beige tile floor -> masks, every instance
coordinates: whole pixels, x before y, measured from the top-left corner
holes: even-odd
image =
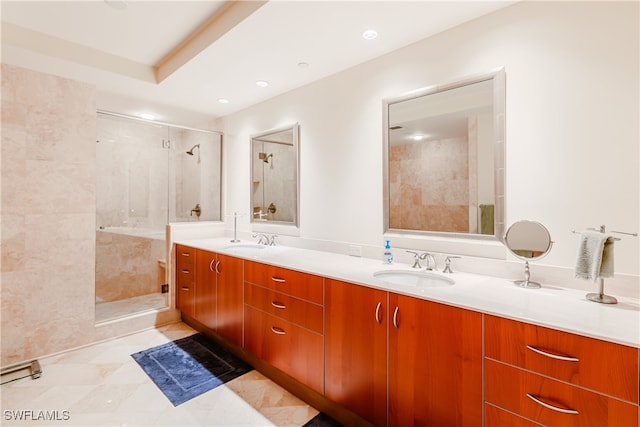
[[[174,407],[131,357],[133,353],[193,334],[194,330],[181,322],[72,351],[40,360],[43,373],[39,379],[25,378],[0,386],[2,414],[0,425],[5,426],[234,426],[301,426],[318,414],[316,410],[255,371],[250,372],[178,406]],[[55,420],[34,419],[38,417],[49,417]],[[5,375],[1,381],[8,381]]]

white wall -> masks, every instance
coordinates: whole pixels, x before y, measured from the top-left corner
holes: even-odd
[[[379,247],[383,244],[382,181],[382,99],[428,85],[447,82],[504,66],[507,74],[506,126],[507,156],[506,225],[520,219],[538,220],[548,227],[555,243],[551,253],[537,264],[573,269],[579,237],[570,232],[604,224],[612,230],[640,232],[639,190],[638,71],[639,55],[638,2],[531,2],[517,4],[392,53],[311,84],[219,120],[213,127],[225,132],[226,212],[249,212],[249,135],[298,121],[300,126],[301,173],[300,238],[345,242]],[[625,237],[616,244],[616,272],[638,276],[640,238]],[[431,238],[413,242],[423,250],[478,252],[513,260],[502,248],[489,245],[443,243]],[[247,233],[251,228],[246,215],[238,226]]]

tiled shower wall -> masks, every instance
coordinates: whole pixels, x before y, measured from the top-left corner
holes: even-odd
[[[94,334],[95,182],[96,95],[94,87],[83,83],[2,64],[2,143],[1,147],[2,207],[2,308],[2,354],[0,362],[3,366],[41,355],[63,350],[89,342]]]
[[[447,139],[426,141],[417,143],[392,146],[390,152],[390,183],[391,205],[390,228],[420,230],[467,232],[469,228],[469,213],[470,197],[469,184],[468,141],[465,136]]]

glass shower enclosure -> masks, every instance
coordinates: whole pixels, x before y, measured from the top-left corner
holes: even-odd
[[[143,120],[112,113],[98,112],[97,122],[96,243],[96,281],[95,285],[96,307],[96,324],[146,311],[161,309],[169,305],[166,272],[167,253],[166,240],[166,226],[169,222],[216,221],[221,220],[221,172],[222,138],[221,133]]]

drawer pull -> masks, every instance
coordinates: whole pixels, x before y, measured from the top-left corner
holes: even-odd
[[[280,283],[285,283],[286,281],[287,280],[274,276],[271,277],[272,281]]]
[[[568,414],[577,415],[579,414],[577,410],[571,409],[567,409],[559,407],[554,406],[544,402],[535,396],[529,393],[525,395],[538,404],[539,404],[546,408],[554,411],[563,413]]]
[[[286,309],[286,305],[276,301],[272,301],[271,304],[274,307],[278,309]]]
[[[182,255],[182,256],[187,257],[191,256],[189,255],[191,254],[187,252],[183,252]]]
[[[396,306],[394,311],[393,318],[393,324],[396,329],[399,329],[398,316],[399,311],[399,307]]]
[[[537,348],[530,345],[525,346],[530,350],[547,357],[552,358],[558,360],[574,362],[579,362],[579,358],[557,354],[550,353]]]
[[[185,269],[184,270],[183,268],[182,273],[187,274],[191,273],[190,272],[189,270]]]
[[[281,335],[285,335],[287,333],[284,330],[278,327],[274,326],[272,326],[271,329],[275,334]]]
[[[375,312],[375,319],[378,324],[382,324],[382,320],[380,316],[381,302],[378,302]]]
[[[188,291],[191,289],[188,287],[183,286],[180,288],[184,291]]]

